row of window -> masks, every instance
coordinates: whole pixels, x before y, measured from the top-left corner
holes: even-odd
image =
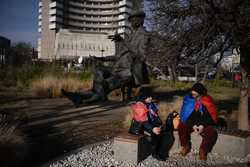
[[[92,7],[96,7],[95,8],[84,6],[80,6],[69,4],[63,6],[66,7],[79,10],[82,11],[86,11],[90,12],[94,11],[105,12],[111,12],[118,9],[119,8],[125,8],[123,7],[127,8],[131,8],[131,7],[125,4],[126,5],[118,6],[112,6],[104,8],[99,8],[94,6]]]
[[[115,32],[117,30],[125,30],[126,28],[126,26],[123,26],[117,29],[118,28],[101,28],[95,27],[91,28],[87,27],[71,26],[64,26],[64,28],[66,28],[78,30],[84,31],[99,32]]]
[[[87,22],[83,21],[75,20],[70,20],[70,21],[69,25],[70,24],[78,23],[87,25],[92,26],[90,25],[101,26],[118,26],[119,25],[118,22],[93,22],[85,21]]]
[[[118,17],[119,15],[126,16],[124,15],[129,15],[129,13],[127,12],[120,12],[117,10],[115,10],[110,13],[106,14],[103,12],[99,13],[99,14],[95,12],[91,13],[85,13],[83,14],[77,13],[73,11],[65,12],[65,14],[67,14],[79,17],[94,18],[104,18],[108,17],[106,18]]]
[[[114,20],[112,20],[112,21],[104,19],[102,20],[93,20],[93,22],[90,18],[89,20],[88,18],[89,21],[84,21],[87,20],[87,19],[83,20],[85,19],[83,17],[82,20],[77,19],[70,17],[69,20],[73,22],[79,23],[92,24],[112,24],[110,23],[115,24],[119,24],[117,23],[122,22],[126,19]]]
[[[102,50],[106,51],[110,51],[111,49],[111,47],[109,46],[104,46],[98,45],[98,46],[94,44],[83,44],[85,43],[77,44],[70,44],[58,43],[58,49],[64,49],[73,50],[77,50],[81,49],[82,51],[82,49],[95,51],[102,51]]]

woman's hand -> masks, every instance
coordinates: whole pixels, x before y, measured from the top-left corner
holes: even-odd
[[[161,131],[161,128],[159,127],[154,127],[153,130],[152,130],[154,134],[159,135]]]
[[[193,128],[194,132],[199,134],[203,132],[204,128],[204,126],[202,125],[196,126],[198,125],[194,125]]]
[[[203,132],[204,128],[204,126],[203,125],[199,125],[198,128],[198,132],[199,134]]]
[[[197,133],[198,133],[199,129],[198,131],[198,127],[199,126],[195,125],[193,127],[194,132]]]

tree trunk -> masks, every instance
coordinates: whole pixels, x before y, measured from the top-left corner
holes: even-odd
[[[177,81],[176,70],[175,65],[171,65],[172,81],[175,83]]]
[[[195,67],[195,77],[197,83],[198,80],[198,64],[196,62],[194,69]]]
[[[204,84],[206,80],[208,72],[209,67],[210,66],[206,65],[203,78],[201,82]]]
[[[174,80],[173,77],[174,79],[173,75],[172,70],[170,66],[166,67],[168,68],[168,72],[170,77],[170,81],[173,81]]]
[[[238,128],[242,130],[249,130],[249,126],[248,107],[248,98],[249,94],[248,79],[248,74],[249,70],[248,67],[249,63],[249,58],[248,53],[249,55],[249,49],[245,48],[246,47],[241,47],[241,52],[240,50],[241,58],[240,62],[241,68],[242,80],[240,90],[240,98],[238,116]]]
[[[247,72],[243,67],[241,70],[242,77],[242,81],[240,91],[240,101],[239,105],[238,120],[238,128],[242,130],[247,130],[249,129],[248,114],[248,81]]]

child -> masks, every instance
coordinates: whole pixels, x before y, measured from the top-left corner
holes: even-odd
[[[151,142],[152,148],[152,156],[157,159],[163,161],[165,161],[168,156],[169,152],[169,151],[174,141],[173,133],[172,132],[163,130],[163,124],[158,114],[158,109],[155,103],[153,103],[152,98],[151,92],[149,88],[142,88],[140,97],[136,104],[132,106],[133,112],[133,118],[131,126],[129,132],[135,134],[141,134],[145,131],[150,134],[151,138],[152,138]]]

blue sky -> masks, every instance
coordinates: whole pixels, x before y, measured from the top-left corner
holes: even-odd
[[[37,30],[38,28],[38,0],[0,0],[0,36],[3,36],[10,39],[12,43],[19,42],[19,41],[30,42],[35,48],[37,45],[37,39],[39,34]]]

